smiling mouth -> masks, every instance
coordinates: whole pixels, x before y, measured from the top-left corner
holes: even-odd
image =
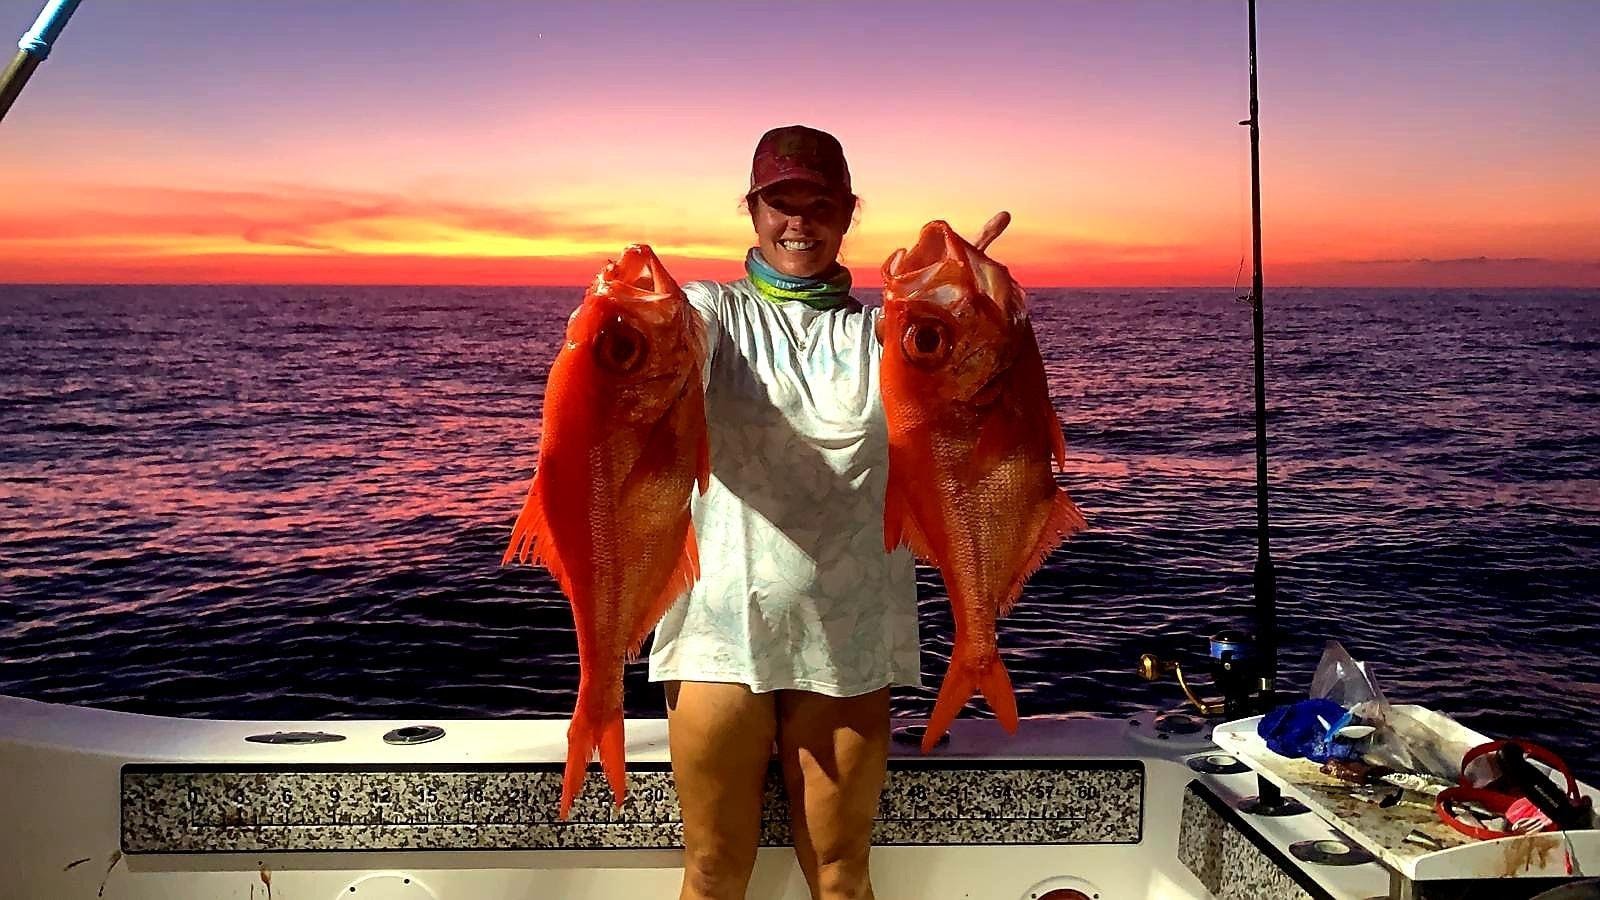
[[[782,248],[791,252],[804,252],[812,250],[820,246],[820,241],[812,240],[781,240],[777,242]]]

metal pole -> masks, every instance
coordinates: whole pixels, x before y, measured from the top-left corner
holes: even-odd
[[[37,67],[48,55],[54,43],[81,0],[49,0],[31,29],[23,35],[18,44],[18,51],[0,78],[0,121],[3,119]]]
[[[1255,606],[1259,647],[1261,651],[1261,704],[1264,709],[1273,706],[1278,657],[1278,641],[1276,618],[1276,579],[1270,552],[1268,528],[1267,451],[1264,355],[1263,296],[1259,154],[1259,116],[1257,84],[1255,0],[1248,0],[1249,42],[1250,118],[1239,124],[1248,125],[1250,132],[1252,193],[1252,216],[1254,264],[1251,299],[1253,329],[1254,363],[1258,555],[1254,572]]]

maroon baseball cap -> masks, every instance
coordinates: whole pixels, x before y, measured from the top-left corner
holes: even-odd
[[[791,125],[771,129],[762,136],[756,147],[752,164],[751,184],[747,197],[783,181],[796,180],[812,183],[826,190],[843,194],[852,194],[850,176],[842,148],[835,136],[803,125]]]

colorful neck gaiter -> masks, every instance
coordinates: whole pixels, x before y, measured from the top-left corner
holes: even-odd
[[[836,263],[820,278],[802,278],[783,274],[771,267],[761,255],[758,248],[751,248],[745,262],[746,272],[752,284],[764,298],[775,303],[798,301],[814,309],[825,310],[837,308],[851,301],[850,290],[852,280],[850,271]]]

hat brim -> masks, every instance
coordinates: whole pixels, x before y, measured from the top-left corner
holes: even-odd
[[[838,186],[833,181],[822,174],[811,170],[800,169],[786,172],[768,178],[752,186],[746,195],[748,199],[762,192],[778,185],[790,182],[797,182],[808,183],[828,190],[837,190]]]

